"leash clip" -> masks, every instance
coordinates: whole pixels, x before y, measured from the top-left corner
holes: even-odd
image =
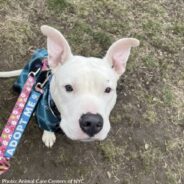
[[[31,71],[28,75],[28,76],[32,75],[34,77],[38,74],[41,69],[40,67],[34,72],[35,71]]]
[[[37,82],[35,86],[36,91],[43,93],[43,88],[47,82],[49,78],[50,74],[51,73],[47,71],[45,79],[43,81],[39,82],[39,79]]]

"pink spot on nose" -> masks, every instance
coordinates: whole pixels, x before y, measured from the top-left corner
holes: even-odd
[[[97,113],[97,109],[94,105],[90,104],[92,105],[88,105],[85,109],[85,111],[90,113],[95,114]]]

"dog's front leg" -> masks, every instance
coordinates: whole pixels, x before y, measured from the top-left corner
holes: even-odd
[[[42,140],[45,145],[49,148],[51,148],[54,144],[56,140],[56,137],[54,132],[51,132],[44,130],[42,137]]]

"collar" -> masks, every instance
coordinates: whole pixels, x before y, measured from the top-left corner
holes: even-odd
[[[50,91],[49,90],[48,101],[48,105],[50,109],[50,110],[55,117],[59,119],[61,119],[61,117],[60,113],[57,108],[53,99],[52,98],[51,93],[50,95]]]
[[[50,90],[50,82],[52,78],[52,74],[51,74],[48,81],[49,85],[48,100],[48,105],[51,112],[54,116],[55,117],[59,119],[61,119],[61,116],[59,110],[58,110],[54,101],[51,95]]]

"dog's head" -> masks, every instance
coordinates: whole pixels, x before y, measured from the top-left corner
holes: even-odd
[[[108,50],[106,56],[102,59],[91,57],[89,58],[81,56],[74,56],[71,51],[69,44],[61,33],[57,30],[51,27],[43,25],[41,28],[42,33],[47,36],[48,62],[53,74],[51,82],[51,93],[52,97],[55,102],[57,107],[61,114],[62,120],[60,125],[65,134],[70,138],[74,140],[90,141],[93,140],[101,140],[105,139],[110,129],[109,115],[115,104],[116,100],[116,87],[118,79],[125,71],[127,61],[130,53],[131,47],[135,47],[139,45],[139,40],[132,38],[127,38],[121,39],[112,44]]]

